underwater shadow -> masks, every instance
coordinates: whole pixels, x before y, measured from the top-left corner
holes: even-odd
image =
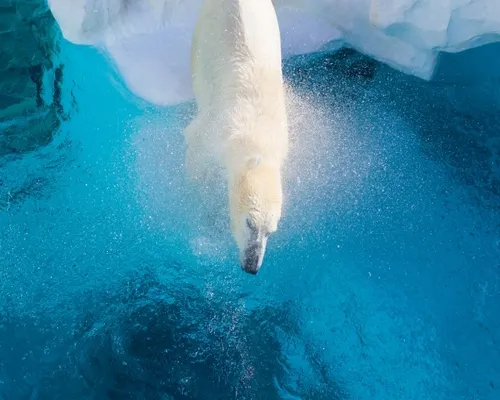
[[[53,315],[54,321],[44,322],[34,317],[8,315],[4,312],[0,321],[0,359],[5,361],[0,362],[0,398],[37,399],[149,399],[153,400],[178,399],[269,399],[294,398],[339,400],[348,398],[341,385],[331,378],[329,367],[321,358],[321,354],[301,338],[293,307],[287,305],[277,308],[269,306],[248,310],[243,299],[231,299],[203,294],[194,287],[173,288],[163,284],[150,272],[121,283],[116,294],[91,294],[85,301],[86,306],[74,308],[85,310],[68,325],[60,324],[65,315]]]

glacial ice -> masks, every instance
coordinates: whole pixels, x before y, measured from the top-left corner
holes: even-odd
[[[344,46],[351,47],[401,71],[428,80],[432,78],[440,52],[458,52],[500,40],[500,2],[496,0],[275,0],[282,34],[284,57],[324,50],[334,50]],[[66,39],[74,43],[96,46],[110,55],[131,91],[146,100],[159,105],[175,104],[192,98],[189,67],[190,40],[198,9],[203,0],[143,0],[131,3],[125,0],[48,0],[49,5]]]

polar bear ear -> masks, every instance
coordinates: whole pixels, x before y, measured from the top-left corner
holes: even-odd
[[[253,169],[257,167],[261,164],[262,160],[262,157],[259,155],[255,155],[257,156],[253,156],[248,159],[247,164],[248,169]]]

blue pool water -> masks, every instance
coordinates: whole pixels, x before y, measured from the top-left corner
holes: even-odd
[[[498,80],[457,84],[444,79],[428,84],[352,54],[307,56],[286,62],[284,71],[295,93],[291,107],[292,147],[286,174],[286,203],[280,231],[272,238],[263,268],[256,278],[241,272],[226,221],[225,199],[216,189],[210,202],[199,199],[184,177],[182,129],[192,115],[192,104],[160,110],[131,97],[106,61],[93,50],[63,43],[61,49],[65,70],[64,102],[70,105],[72,92],[77,103],[51,143],[30,153],[2,156],[0,165],[0,399],[373,399],[498,399],[500,395],[500,171],[500,108],[494,96]]]

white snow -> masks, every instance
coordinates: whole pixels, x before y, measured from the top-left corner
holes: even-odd
[[[350,46],[403,72],[427,79],[432,77],[439,52],[457,52],[500,40],[500,0],[275,0],[282,36],[284,57],[317,51],[328,45],[328,49]],[[66,39],[74,43],[92,45],[102,49],[111,56],[132,92],[150,102],[161,105],[175,104],[192,98],[189,62],[191,37],[201,0],[48,0],[49,5]]]

